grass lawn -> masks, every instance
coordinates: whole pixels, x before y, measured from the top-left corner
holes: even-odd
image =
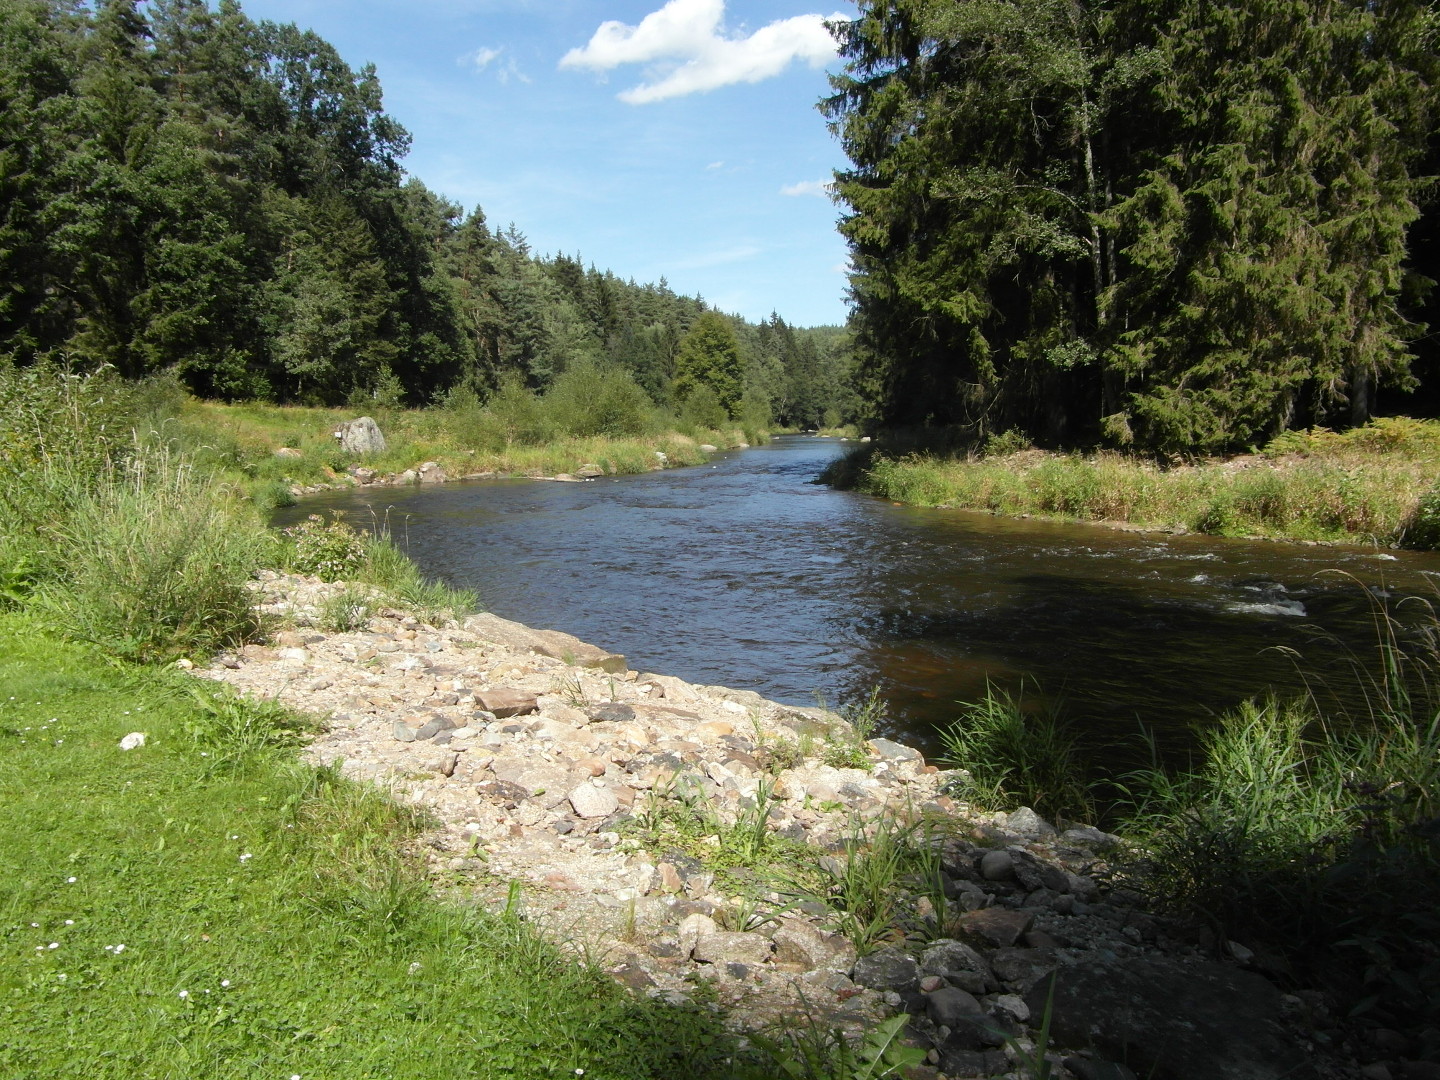
[[[195,691],[196,681],[155,669],[117,667],[93,651],[47,638],[20,616],[0,616],[0,1075],[10,1080],[233,1077],[316,1080],[585,1077],[589,1080],[721,1076],[728,1047],[716,1017],[705,1011],[639,1000],[540,941],[518,915],[472,909],[436,899],[405,849],[416,842],[420,822],[380,794],[299,762],[294,718],[273,707]],[[122,752],[119,741],[130,732],[145,732],[145,746]]]

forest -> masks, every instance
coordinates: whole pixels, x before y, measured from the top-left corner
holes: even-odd
[[[853,320],[862,397],[880,426],[942,425],[965,433],[973,446],[1006,432],[1047,447],[1190,454],[1245,449],[1291,428],[1357,426],[1376,413],[1435,413],[1437,252],[1436,7],[1409,0],[860,0],[857,20],[832,24],[845,64],[823,109],[852,163],[836,177],[852,258]]]
[[[140,6],[136,0],[0,0],[0,355],[22,366],[51,361],[84,371],[106,366],[129,379],[173,371],[197,397],[326,405],[427,405],[459,392],[485,399],[507,382],[540,392],[570,367],[590,365],[634,383],[658,406],[719,418],[806,428],[839,423],[855,409],[844,371],[848,356],[841,328],[797,329],[776,315],[755,326],[659,283],[642,285],[586,264],[578,254],[537,255],[515,224],[500,228],[433,192],[402,168],[410,136],[385,110],[374,68],[353,69],[314,32],[248,18],[235,0],[157,0]]]

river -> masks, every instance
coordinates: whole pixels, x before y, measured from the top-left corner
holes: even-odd
[[[956,702],[982,697],[988,682],[1024,691],[1034,704],[1057,704],[1100,739],[1128,739],[1144,724],[1176,744],[1192,726],[1270,688],[1354,697],[1348,656],[1374,654],[1374,601],[1431,592],[1440,556],[1155,534],[902,506],[817,485],[813,479],[845,446],[834,440],[793,435],[763,447],[722,454],[705,466],[587,482],[477,481],[426,487],[363,489],[310,496],[277,519],[283,524],[315,512],[343,511],[355,525],[387,520],[393,535],[427,573],[477,592],[486,608],[509,619],[564,631],[627,656],[633,668],[758,691],[769,698],[797,704],[854,702],[876,683],[891,704],[890,733],[933,751],[935,728],[955,718]]]

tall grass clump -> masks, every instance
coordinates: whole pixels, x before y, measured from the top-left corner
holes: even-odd
[[[350,581],[371,586],[394,603],[412,609],[429,622],[459,619],[477,609],[476,594],[425,578],[415,563],[398,547],[386,520],[378,522],[372,532],[360,531],[338,514],[328,519],[316,513],[279,533],[278,561],[289,571],[315,576],[327,582]],[[359,623],[359,617],[337,614],[330,621]]]
[[[1176,914],[1209,925],[1217,941],[1232,939],[1279,956],[1296,970],[1327,984],[1356,1016],[1383,1026],[1413,1026],[1440,1022],[1440,807],[1440,697],[1435,691],[1437,624],[1434,618],[1407,632],[1389,611],[1378,611],[1381,632],[1375,669],[1361,674],[1370,706],[1364,716],[1324,717],[1313,703],[1260,702],[1241,707],[1202,735],[1198,764],[1179,772],[1151,766],[1128,777],[1127,831],[1139,841],[1138,853],[1126,871],[1130,883]]]
[[[270,542],[259,523],[238,513],[230,496],[164,447],[144,442],[135,426],[145,418],[146,393],[102,374],[85,376],[44,368],[0,370],[0,561],[12,577],[20,570],[25,594],[21,599],[64,632],[129,660],[153,660],[238,643],[255,629],[246,581],[269,552]]]
[[[257,629],[247,583],[272,549],[260,525],[247,523],[228,498],[162,451],[132,456],[119,476],[75,494],[67,514],[48,523],[43,534],[54,575],[37,592],[38,605],[68,633],[128,660],[149,661],[240,644]]]
[[[1026,708],[1022,696],[988,686],[984,699],[963,705],[960,716],[939,733],[945,761],[969,776],[966,795],[990,807],[1021,803],[1048,817],[1093,821],[1096,806],[1078,736],[1054,710],[1037,711]]]
[[[908,933],[921,931],[906,914],[905,893],[930,895],[938,910],[944,910],[944,891],[938,888],[939,857],[925,822],[887,814],[869,823],[853,822],[843,841],[843,853],[794,870],[780,888],[800,899],[824,904],[836,929],[854,943],[860,953],[869,953],[887,942],[903,941]]]

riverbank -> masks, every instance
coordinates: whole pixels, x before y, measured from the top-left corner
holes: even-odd
[[[373,418],[383,438],[383,449],[345,452],[334,433],[361,415],[354,410],[223,403],[185,399],[171,403],[162,429],[199,462],[246,492],[262,512],[306,494],[343,487],[441,483],[449,480],[506,477],[572,480],[604,475],[622,475],[701,464],[716,450],[742,448],[770,438],[765,429],[668,429],[661,418],[649,419],[631,435],[574,435],[537,421],[525,429],[508,430],[479,406],[417,410],[375,409]]]
[[[199,674],[322,720],[306,758],[419,809],[432,824],[421,845],[430,880],[451,900],[497,907],[523,900],[529,922],[558,947],[593,963],[642,998],[682,1006],[708,997],[742,1033],[840,1029],[857,1038],[906,1016],[906,1040],[929,1064],[902,1073],[911,1077],[1035,1076],[1035,1062],[1048,1053],[1054,1077],[1157,1075],[1198,1080],[1219,1075],[1286,1076],[1303,1060],[1313,1076],[1346,1076],[1344,1037],[1318,996],[1286,995],[1269,982],[1251,951],[1236,943],[1217,961],[1210,946],[1115,883],[1124,843],[1091,827],[1055,827],[1027,809],[1001,811],[964,800],[968,779],[866,729],[881,716],[782,706],[751,693],[630,670],[622,657],[570,637],[483,614],[438,626],[383,608],[344,633],[323,625],[335,599],[354,587],[272,572],[255,584],[261,610],[281,628],[270,643],[222,655]]]
[[[1253,454],[1166,467],[1117,454],[1065,455],[1008,446],[998,439],[986,454],[956,456],[893,440],[861,447],[826,471],[826,483],[908,504],[976,510],[1011,516],[1035,516],[1125,528],[1254,538],[1433,548],[1440,537],[1435,478],[1440,469],[1440,423],[1396,418],[1376,421],[1345,434],[1321,430],[1287,433]]]

